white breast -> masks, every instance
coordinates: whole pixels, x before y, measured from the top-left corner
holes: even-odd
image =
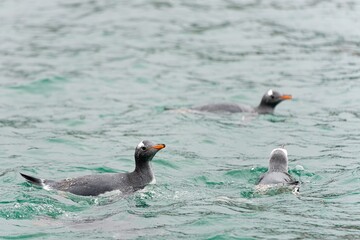
[[[149,184],[156,184],[156,178],[154,176],[152,180]]]
[[[152,168],[152,164],[150,163],[149,162],[151,174],[151,179],[152,179],[150,183],[148,184],[156,184],[156,179]]]

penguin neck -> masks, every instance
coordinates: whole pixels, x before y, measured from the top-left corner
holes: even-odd
[[[155,181],[154,172],[153,174],[152,166],[150,161],[142,162],[138,161],[140,162],[136,162],[136,166],[134,172],[134,173],[138,174],[143,181],[146,181],[143,183],[147,184],[151,183]]]
[[[274,107],[263,105],[260,103],[255,109],[256,112],[260,114],[272,114],[274,111]]]
[[[270,163],[269,167],[268,172],[286,172],[287,174],[288,170],[288,166],[277,164],[272,164]]]

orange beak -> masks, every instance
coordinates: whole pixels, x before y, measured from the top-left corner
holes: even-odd
[[[290,95],[284,95],[280,96],[280,99],[285,100],[291,100],[292,98],[292,96]]]
[[[159,150],[165,148],[165,144],[159,144],[152,146],[152,148]]]

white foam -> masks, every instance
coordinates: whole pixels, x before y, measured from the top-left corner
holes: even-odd
[[[270,154],[271,157],[274,153],[274,152],[278,150],[283,152],[287,157],[288,155],[288,153],[286,149],[282,148],[275,148],[275,150],[274,148]]]
[[[304,171],[304,167],[301,165],[297,165],[296,164],[295,169],[300,171]]]
[[[115,190],[110,191],[100,194],[99,195],[99,196],[104,197],[115,196],[124,194],[119,190],[117,189]]]
[[[270,96],[274,95],[273,94],[273,93],[272,89],[270,89],[267,94]]]
[[[261,194],[264,194],[265,193],[270,189],[274,187],[274,185],[264,184],[259,184],[255,186],[255,191]]]
[[[47,185],[43,182],[46,180],[42,179],[41,180],[41,184],[43,188],[44,189],[48,191],[52,190],[52,188],[48,185]]]
[[[260,184],[255,186],[255,189],[256,193],[261,194],[267,194],[269,190],[270,191],[272,190],[279,191],[289,191],[291,190],[293,194],[298,195],[299,193],[299,186],[297,185],[298,186],[287,185],[283,183],[279,183],[277,184]]]

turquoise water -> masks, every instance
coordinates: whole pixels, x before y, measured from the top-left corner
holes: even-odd
[[[339,0],[327,1],[110,1],[32,1],[6,0],[0,2],[0,117],[1,136],[0,147],[0,238],[9,239],[41,238],[46,239],[136,239],[353,239],[360,238],[360,147],[360,47],[360,2]],[[82,197],[39,189],[28,184],[19,176],[20,171],[44,178],[59,179],[98,173],[132,171],[134,147],[143,139],[166,144],[166,148],[159,152],[153,161],[157,183],[124,199],[115,193],[99,197]],[[167,108],[182,108],[215,102],[236,102],[256,106],[263,94],[270,88],[293,95],[294,99],[280,104],[273,115],[263,116],[200,114],[163,110]],[[288,192],[262,195],[255,192],[254,185],[258,177],[267,170],[268,157],[272,149],[283,144],[287,145],[290,173],[303,182],[298,196]]]

